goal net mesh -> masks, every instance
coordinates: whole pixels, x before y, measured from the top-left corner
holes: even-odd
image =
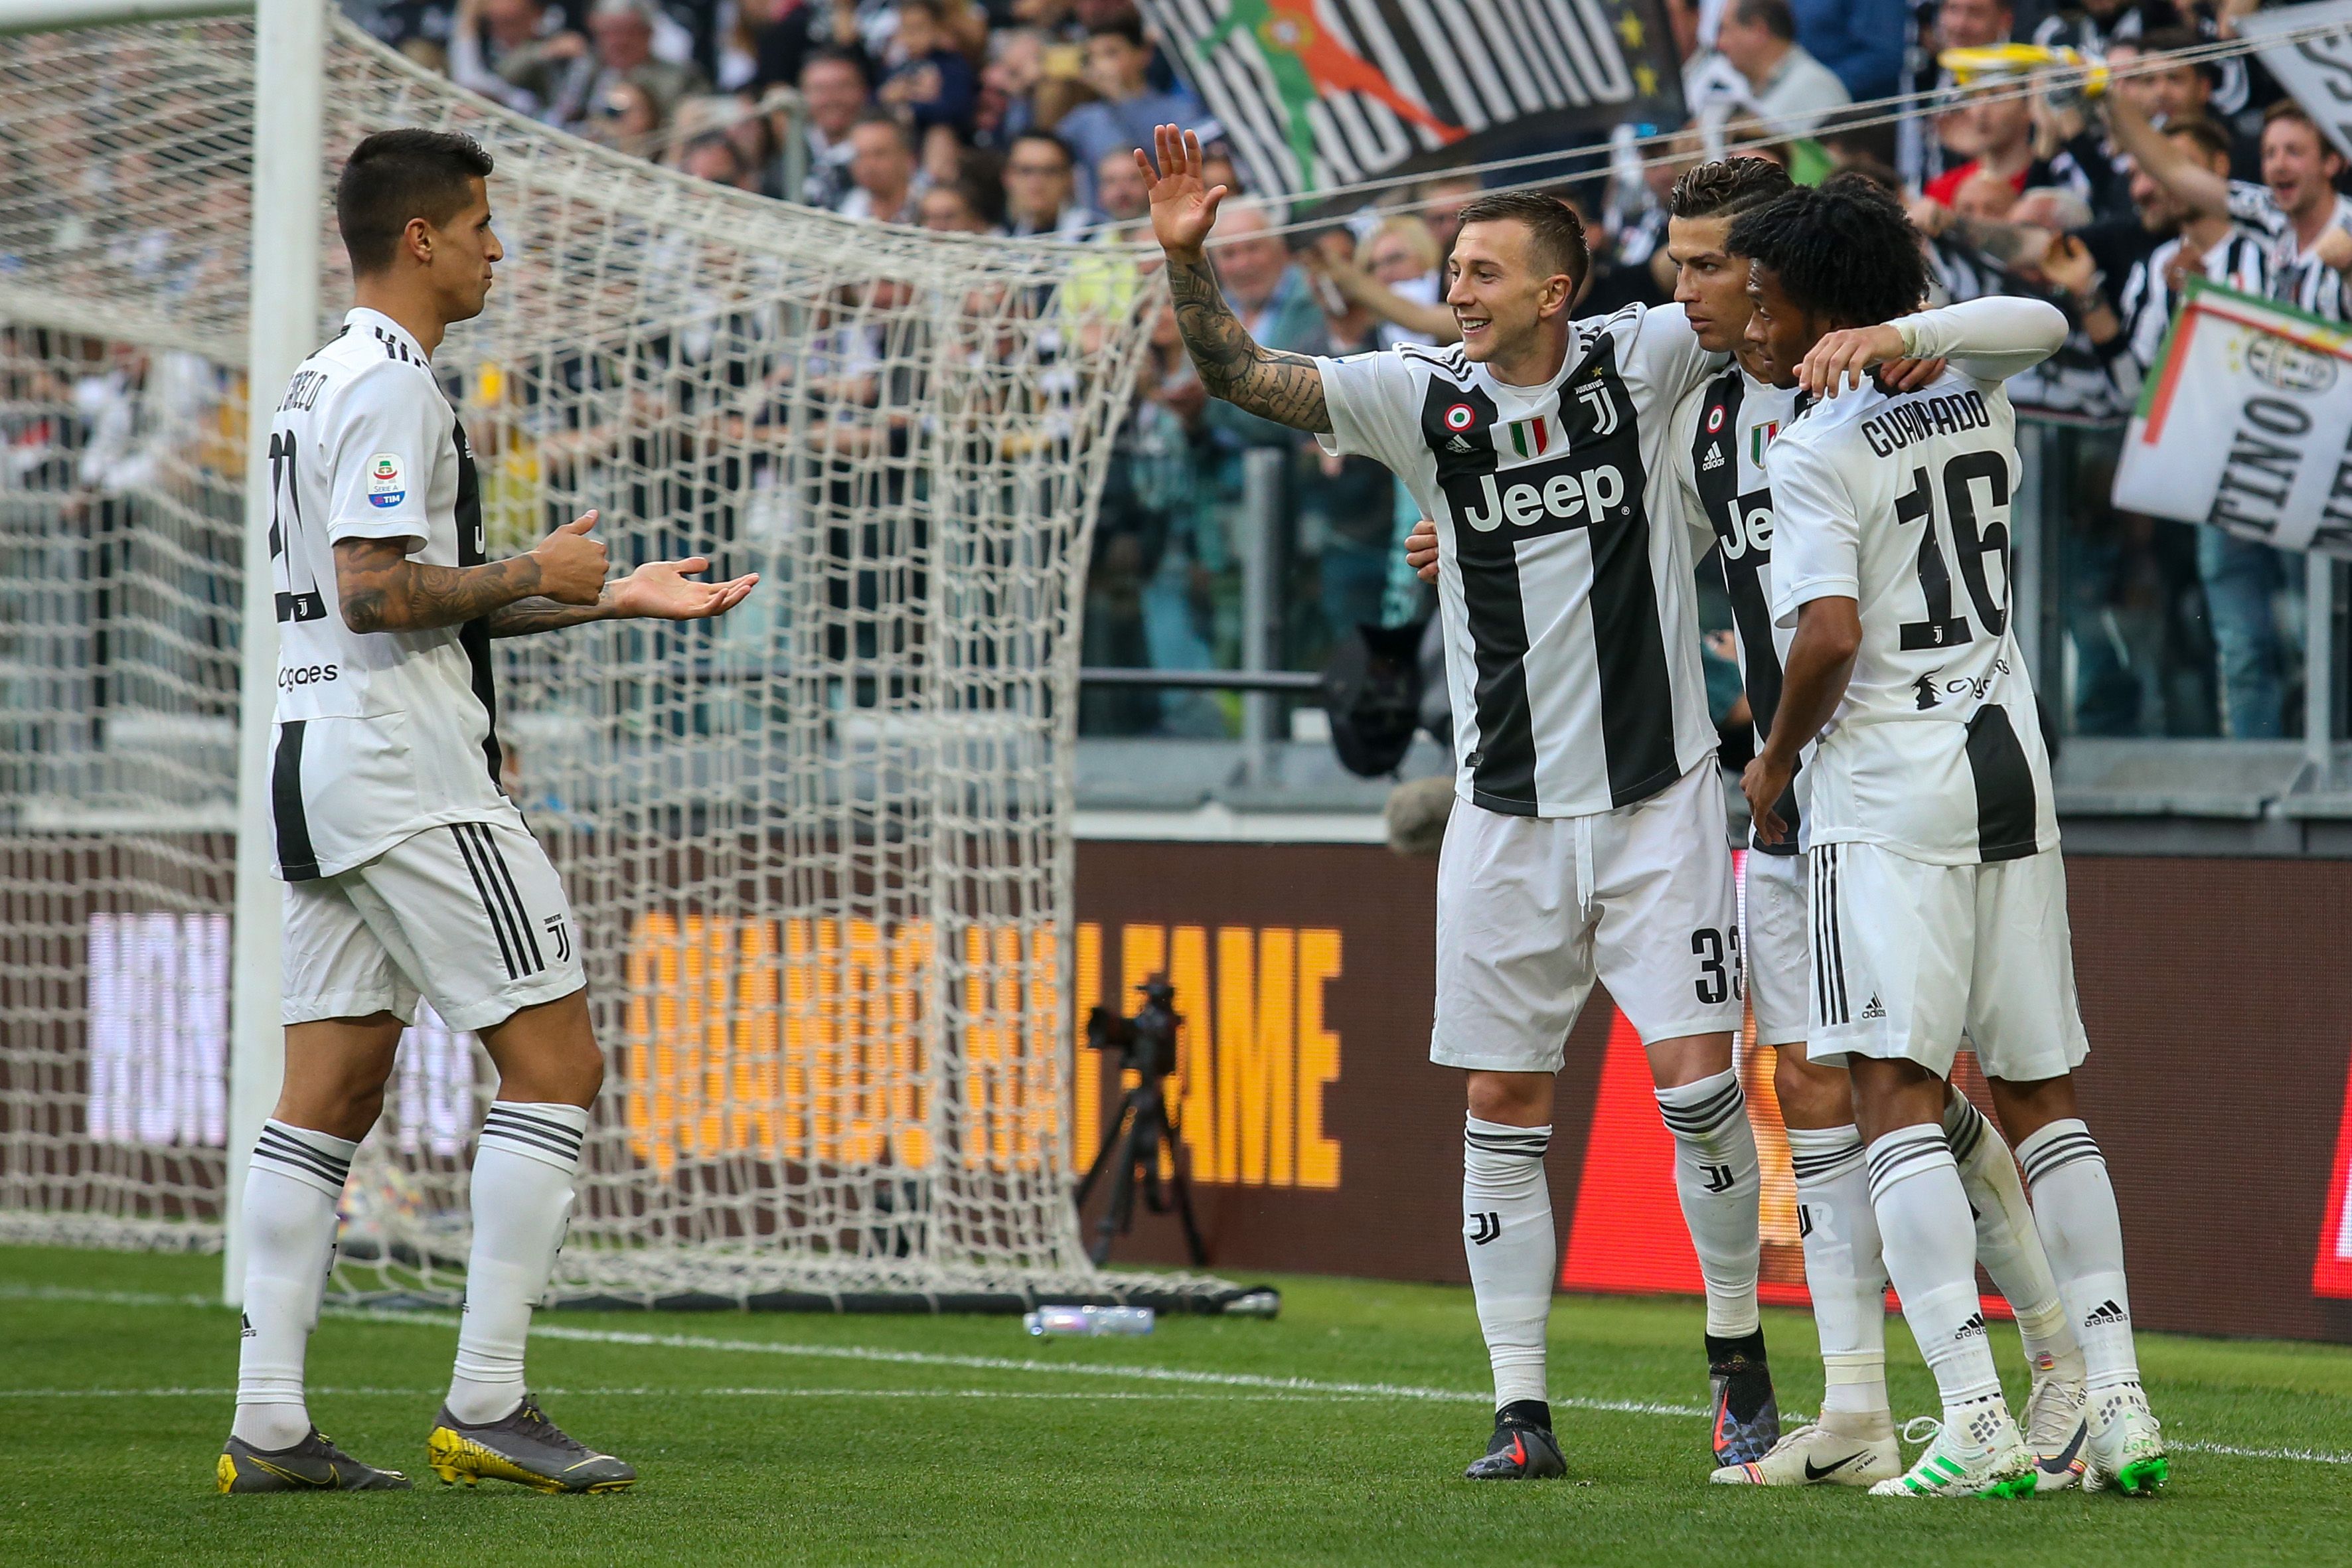
[[[1074,1135],[1068,994],[1094,994],[1070,940],[1070,817],[1079,588],[1095,502],[1149,331],[1144,275],[1127,249],[947,236],[854,223],[687,179],[512,116],[407,63],[338,17],[330,22],[325,171],[366,132],[406,124],[467,131],[497,156],[492,202],[507,258],[487,312],[452,331],[436,363],[477,453],[493,558],[594,507],[616,564],[705,554],[718,574],[762,574],[752,598],[716,624],[611,623],[497,644],[509,787],[568,879],[608,1068],[554,1292],[557,1299],[809,1304],[926,1295],[941,1303],[1115,1290],[1085,1259],[1069,1196]],[[242,495],[253,48],[249,19],[80,28],[0,41],[0,1236],[142,1246],[217,1246],[222,1220]],[[478,1045],[425,1014],[404,1037],[384,1111],[346,1191],[341,1290],[447,1299],[463,1284],[468,1162],[494,1076]],[[335,331],[350,283],[325,210],[320,341]]]

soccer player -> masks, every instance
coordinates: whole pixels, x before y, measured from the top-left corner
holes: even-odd
[[[1600,321],[1572,324],[1568,312],[1589,265],[1580,226],[1565,205],[1541,195],[1493,194],[1464,205],[1446,298],[1464,331],[1458,347],[1405,346],[1339,361],[1275,353],[1257,346],[1223,299],[1202,249],[1224,189],[1205,186],[1196,139],[1161,127],[1156,169],[1140,151],[1181,333],[1209,391],[1254,413],[1325,437],[1328,449],[1372,457],[1396,471],[1441,531],[1440,599],[1454,698],[1460,796],[1440,862],[1434,1062],[1467,1069],[1465,1246],[1496,1381],[1496,1426],[1472,1479],[1521,1479],[1565,1473],[1546,1397],[1545,1343],[1557,1246],[1543,1165],[1563,1044],[1597,973],[1645,1041],[1662,1116],[1675,1139],[1677,1190],[1705,1279],[1717,1464],[1759,1458],[1779,1436],[1756,1300],[1759,1181],[1755,1143],[1730,1049],[1740,1010],[1734,887],[1698,654],[1693,569],[1682,527],[1653,525],[1653,477],[1665,474],[1671,410],[1716,364],[1675,310],[1631,307]]]
[[[1801,773],[1774,808],[1791,831],[1771,844],[1756,836],[1746,861],[1742,948],[1759,1044],[1775,1047],[1774,1087],[1790,1141],[1800,1205],[1801,1243],[1824,1364],[1825,1392],[1820,1420],[1793,1428],[1761,1459],[1718,1468],[1712,1479],[1730,1485],[1874,1484],[1901,1470],[1884,1370],[1885,1274],[1847,1072],[1807,1061],[1808,882],[1795,837]],[[1793,188],[1780,164],[1751,157],[1702,163],[1680,176],[1669,197],[1668,252],[1676,268],[1676,297],[1703,348],[1733,353],[1736,363],[1688,397],[1676,416],[1673,459],[1686,519],[1701,532],[1692,554],[1717,548],[1731,605],[1739,658],[1759,750],[1769,738],[1782,683],[1780,657],[1790,634],[1771,623],[1773,500],[1764,466],[1776,435],[1794,424],[1802,393],[1795,384],[1775,385],[1760,344],[1747,339],[1748,263],[1726,248],[1734,219],[1768,205]],[[2008,1146],[1966,1097],[1949,1089],[1942,1120],[1977,1220],[1978,1253],[2017,1313],[2033,1377],[2028,1424],[2040,1489],[2060,1489],[2079,1480],[2084,1429],[2083,1362]],[[1961,353],[2013,313],[2008,301],[1993,298],[1932,313]],[[1924,384],[1942,365],[1906,366],[1901,384]]]
[[[2137,1378],[2116,1202],[2099,1148],[2077,1113],[2071,1072],[2087,1052],[2073,981],[2063,872],[2035,695],[2010,621],[2008,508],[2020,468],[2002,379],[2046,358],[2067,332],[2062,313],[2035,300],[1999,300],[2011,318],[1926,387],[1896,393],[1864,373],[1890,359],[1949,355],[1960,346],[1948,312],[1914,313],[1927,284],[1918,236],[1890,199],[1861,181],[1837,180],[1735,218],[1727,247],[1749,261],[1749,327],[1780,384],[1802,383],[1822,395],[1776,437],[1766,463],[1774,502],[1773,616],[1794,628],[1771,731],[1742,782],[1763,841],[1776,843],[1790,828],[1778,811],[1809,742],[1810,1058],[1849,1067],[1885,1263],[1943,1399],[1942,1430],[1911,1469],[1872,1487],[1881,1496],[2025,1495],[2036,1489],[2035,1460],[2005,1407],[1977,1299],[1975,1227],[1944,1122],[1952,1058],[1966,1030],[2032,1188],[2034,1217],[2084,1352],[2090,1405],[2084,1485],[2145,1493],[2167,1479],[2167,1457]]]
[[[354,1460],[317,1430],[307,1411],[303,1360],[336,1250],[337,1205],[354,1151],[378,1116],[398,1040],[422,994],[452,1028],[477,1031],[500,1076],[472,1170],[473,1237],[454,1379],[427,1441],[430,1466],[446,1481],[507,1479],[549,1492],[618,1490],[635,1480],[632,1466],[574,1441],[544,1415],[524,1384],[525,1334],[560,1247],[604,1061],[592,1029],[575,928],[556,871],[501,788],[488,640],[606,618],[714,616],[740,603],[757,579],[697,584],[706,560],[650,563],[611,584],[593,511],[560,528],[528,554],[486,563],[478,482],[463,426],[436,382],[430,357],[449,325],[481,312],[502,250],[490,226],[488,153],[462,134],[401,129],[362,140],[341,170],[335,202],[358,300],[340,333],[294,374],[272,419],[272,550],[281,646],[271,789],[276,868],[285,881],[284,1089],[255,1148],[241,1211],[249,1246],[236,1417],[215,1473],[222,1492],[406,1489],[405,1476]]]

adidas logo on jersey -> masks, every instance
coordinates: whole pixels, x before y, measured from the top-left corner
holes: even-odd
[[[1462,435],[1454,434],[1447,444],[1447,451],[1467,453],[1475,449],[1472,444]]]
[[[1860,1014],[1860,1018],[1864,1021],[1885,1018],[1885,1015],[1880,997],[1874,993]]]
[[[1711,471],[1723,466],[1725,459],[1720,442],[1710,444],[1707,454],[1700,465],[1703,471]]]
[[[2084,1328],[2105,1326],[2123,1326],[2128,1322],[2129,1315],[2116,1300],[2109,1299],[2086,1315],[2083,1321]]]
[[[1970,1318],[1957,1330],[1953,1337],[1956,1342],[1972,1336],[1984,1337],[1987,1332],[1985,1321],[1980,1311],[1970,1314]]]

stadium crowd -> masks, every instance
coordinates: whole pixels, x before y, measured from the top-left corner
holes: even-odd
[[[2053,300],[2075,326],[2064,353],[2011,389],[2037,428],[2042,513],[2059,536],[2048,561],[2066,645],[2065,726],[2079,734],[2279,737],[2299,730],[2303,562],[2213,530],[2116,512],[2107,498],[2120,428],[2191,269],[2336,320],[2349,315],[2338,263],[2352,260],[2352,204],[2337,194],[2345,161],[2252,57],[2147,66],[2232,33],[2250,0],[2087,0],[2076,10],[2004,0],[1667,0],[1692,119],[1661,163],[1566,166],[1553,192],[1584,217],[1596,263],[1580,314],[1671,298],[1662,196],[1681,169],[1728,144],[1783,162],[1801,183],[1857,168],[1903,195],[1930,249],[1937,301],[2006,292]],[[1129,241],[1149,237],[1145,189],[1131,151],[1168,121],[1203,132],[1216,177],[1247,196],[1250,181],[1134,0],[344,0],[356,19],[411,58],[529,116],[717,184],[865,219],[966,232]],[[1282,660],[1305,668],[1357,623],[1410,623],[1428,609],[1400,548],[1414,510],[1386,471],[1209,399],[1164,319],[1112,465],[1088,579],[1086,664],[1199,668],[1240,663],[1244,456],[1255,448],[1281,453]],[[1277,205],[1230,202],[1217,229],[1216,267],[1231,304],[1263,344],[1318,355],[1456,335],[1439,282],[1455,215],[1480,179],[1431,177],[1317,234],[1283,233]],[[2137,71],[2093,101],[2023,73],[1957,80],[1936,63],[1939,50],[2008,41],[2068,46]],[[1092,733],[1225,734],[1235,710],[1204,692],[1090,689],[1081,721]],[[1853,103],[1937,89],[1937,112],[1888,124]],[[1737,674],[1717,662],[1719,718],[1738,703]]]

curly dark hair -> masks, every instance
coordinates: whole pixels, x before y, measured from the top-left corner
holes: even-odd
[[[1571,292],[1580,289],[1591,268],[1589,247],[1581,221],[1575,210],[1553,195],[1529,191],[1491,192],[1474,198],[1461,207],[1457,221],[1464,228],[1474,223],[1509,221],[1521,223],[1529,229],[1538,258],[1571,279]]]
[[[1737,216],[1767,205],[1795,187],[1782,164],[1763,157],[1738,155],[1694,165],[1676,178],[1668,199],[1669,216],[1691,219]]]
[[[1773,271],[1781,290],[1802,310],[1843,325],[1872,325],[1912,312],[1927,292],[1927,274],[1920,235],[1891,195],[1864,177],[1840,174],[1815,189],[1797,189],[1736,219],[1727,241],[1727,249]]]

